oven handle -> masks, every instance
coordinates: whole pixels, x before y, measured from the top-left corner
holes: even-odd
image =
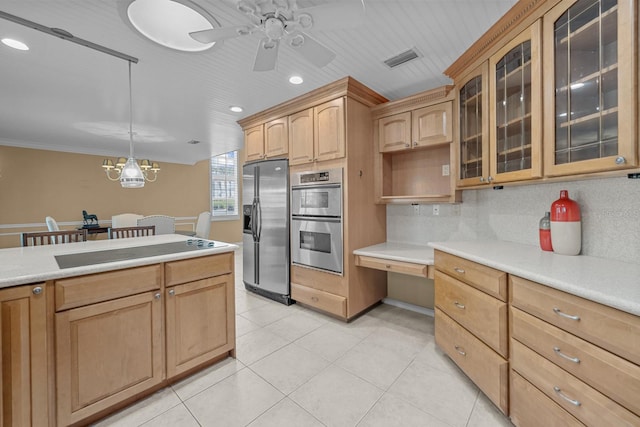
[[[340,223],[341,221],[341,217],[314,216],[304,216],[292,215],[291,220],[294,221],[304,221],[323,222]]]
[[[336,188],[340,189],[342,185],[341,183],[329,183],[325,184],[319,183],[313,183],[315,184],[301,185],[294,185],[290,188],[293,190],[302,190],[319,189]]]

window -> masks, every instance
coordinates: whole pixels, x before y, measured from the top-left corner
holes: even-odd
[[[212,157],[210,164],[211,188],[211,206],[212,218],[225,219],[223,218],[237,219],[238,215],[238,169],[237,152],[233,151],[228,153]]]

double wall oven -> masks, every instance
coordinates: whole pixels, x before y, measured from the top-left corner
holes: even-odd
[[[291,181],[291,259],[293,264],[322,270],[342,275],[343,268],[342,176],[343,172],[342,167],[320,171],[300,172],[292,174]]]

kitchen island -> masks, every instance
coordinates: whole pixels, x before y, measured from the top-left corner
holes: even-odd
[[[93,241],[60,245],[0,249],[0,335],[2,342],[1,410],[3,425],[80,425],[93,421],[174,381],[235,353],[234,245],[221,242],[200,241],[177,235],[161,235],[141,238]]]

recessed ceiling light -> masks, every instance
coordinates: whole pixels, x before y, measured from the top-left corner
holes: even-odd
[[[289,81],[291,84],[298,85],[302,83],[303,83],[303,78],[300,76],[294,75],[289,78]]]
[[[238,113],[243,111],[243,108],[238,106],[232,106],[228,108],[233,112],[234,112]]]
[[[14,39],[8,38],[4,38],[0,41],[4,44],[15,49],[20,50],[26,51],[30,48],[24,43]]]
[[[189,0],[132,0],[126,8],[125,17],[134,28],[142,35],[156,43],[175,50],[190,52],[198,52],[207,50],[214,46],[215,42],[204,44],[195,40],[188,35],[191,32],[221,27],[216,19],[200,7]]]

